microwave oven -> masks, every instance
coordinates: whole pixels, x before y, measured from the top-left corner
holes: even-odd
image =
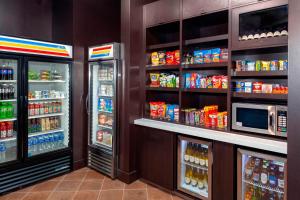
[[[232,103],[232,129],[236,130],[245,131],[263,134],[274,135],[276,136],[287,137],[287,106],[273,105],[256,104],[246,103]]]

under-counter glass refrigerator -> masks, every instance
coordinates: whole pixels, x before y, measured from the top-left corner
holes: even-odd
[[[209,142],[194,139],[182,136],[178,136],[178,153],[177,164],[178,162],[177,171],[178,169],[177,178],[177,189],[182,192],[186,193],[197,198],[209,200],[212,199],[212,188],[211,190],[212,182],[212,144]]]
[[[237,166],[237,199],[242,200],[287,200],[287,162],[286,158],[265,154],[255,152],[241,149],[238,149]]]
[[[118,94],[120,81],[118,79],[121,73],[120,44],[116,43],[106,44],[89,48],[89,88],[88,103],[89,125],[89,143],[88,162],[89,166],[114,178],[115,178],[117,165],[116,148],[118,125]]]

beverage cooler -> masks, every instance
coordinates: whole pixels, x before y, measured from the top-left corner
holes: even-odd
[[[287,188],[287,162],[286,158],[270,155],[239,149],[238,148],[237,167],[237,184],[238,190],[237,199],[250,200],[272,200],[287,200],[286,192]]]
[[[116,146],[118,126],[118,86],[120,82],[118,79],[120,72],[121,61],[120,58],[120,45],[116,43],[113,43],[89,48],[89,93],[88,97],[89,103],[88,102],[89,126],[89,148],[88,165],[93,168],[114,178],[115,178],[117,165]]]
[[[70,123],[71,112],[70,108],[71,88],[71,82],[72,46],[5,36],[0,36],[0,180],[7,184],[0,184],[0,193],[49,177],[71,170]]]
[[[180,191],[195,197],[197,198],[209,200],[212,199],[211,187],[212,185],[212,144],[209,142],[194,139],[180,136],[178,138],[178,156],[177,161],[178,165],[177,182],[177,189]]]

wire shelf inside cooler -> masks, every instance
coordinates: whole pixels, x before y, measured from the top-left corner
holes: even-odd
[[[198,195],[208,198],[208,191],[205,189],[201,189],[196,186],[196,187],[191,185],[191,184],[182,183],[181,186],[182,188],[192,192]]]
[[[244,179],[241,181],[246,184],[253,185],[253,186],[268,190],[274,192],[282,194],[284,194],[284,190],[277,187],[273,187],[267,186],[257,183],[256,183],[253,181],[248,180]]]
[[[183,159],[181,163],[183,165],[187,165],[193,167],[206,171],[208,171],[208,167],[207,166],[203,166],[193,163],[184,161]]]

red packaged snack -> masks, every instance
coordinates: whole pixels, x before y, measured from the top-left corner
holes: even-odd
[[[261,93],[262,91],[262,84],[264,83],[260,82],[253,82],[253,90],[252,88],[253,93]]]
[[[166,64],[174,64],[175,60],[175,55],[173,51],[169,51],[167,52],[166,53]]]
[[[190,81],[190,88],[196,88],[196,85],[197,73],[192,73]]]
[[[209,114],[209,127],[213,127],[213,128],[217,127],[218,121],[217,113],[216,112],[214,113]]]
[[[176,50],[175,52],[174,50],[174,63],[172,63],[176,65],[180,64],[180,50]]]
[[[156,119],[154,118],[158,118],[158,106],[157,102],[152,102],[148,103],[150,104],[150,117]]]
[[[165,118],[166,112],[166,104],[163,102],[158,102],[157,105],[158,103],[157,113],[157,117],[163,119]]]
[[[222,88],[222,77],[220,76],[213,76],[212,78],[213,88],[218,89],[218,88]]]

